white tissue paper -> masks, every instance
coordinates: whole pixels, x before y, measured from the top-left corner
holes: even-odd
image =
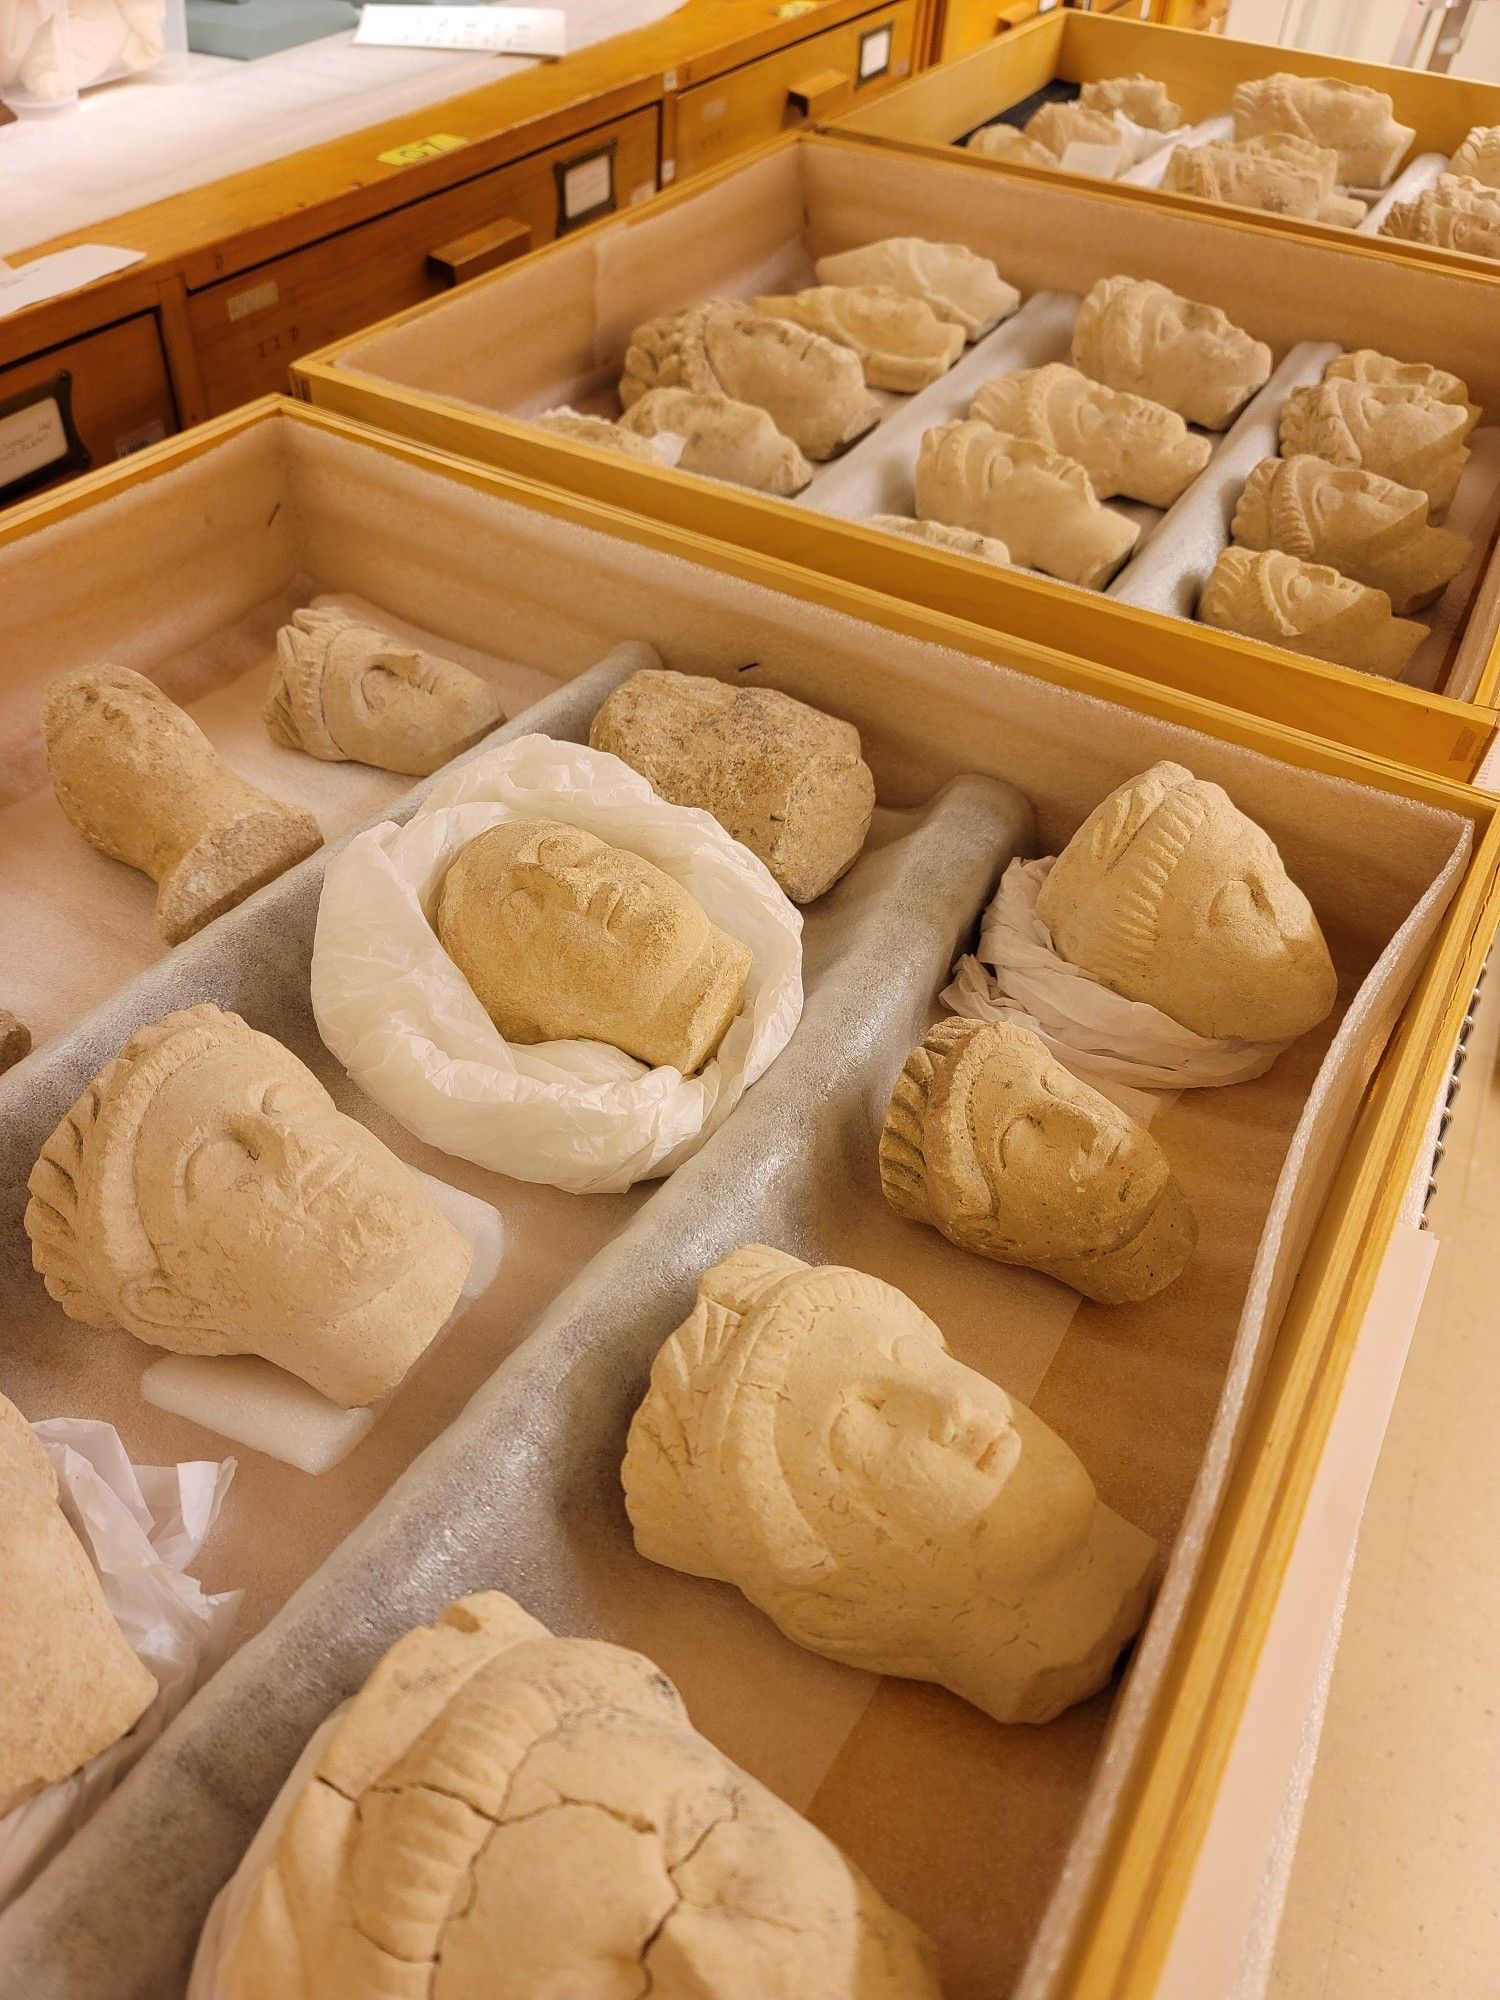
[[[60,1503],[99,1576],[107,1606],[132,1649],[158,1682],[158,1695],[131,1731],[71,1776],[56,1782],[0,1818],[0,1910],[21,1893],[98,1806],[224,1657],[242,1591],[208,1596],[187,1572],[214,1524],[236,1468],[233,1459],[158,1467],[133,1467],[114,1427],[96,1420],[52,1419],[31,1426],[57,1474]]]
[[[358,1083],[416,1136],[452,1154],[504,1174],[577,1192],[613,1192],[670,1172],[700,1146],[786,1045],[802,1012],[801,918],[763,864],[704,811],[668,804],[622,760],[588,747],[531,734],[455,770],[405,826],[384,823],[358,836],[327,865],[310,968],[312,1002],[322,1038]],[[753,958],[743,1006],[712,1062],[690,1079],[671,1067],[650,1068],[607,1044],[582,1039],[513,1047],[504,1039],[437,938],[431,919],[445,871],[461,848],[492,826],[511,818],[550,818],[578,826],[651,862],[688,889],[713,922],[748,944]]]
[[[1144,1090],[1223,1086],[1250,1080],[1265,1073],[1288,1044],[1202,1037],[1149,1004],[1126,999],[1059,955],[1036,909],[1037,898],[1056,858],[1012,861],[982,921],[978,954],[961,958],[941,1001],[953,1012],[969,1018],[1012,1022],[1034,1031],[1070,1069],[1086,1081]]]

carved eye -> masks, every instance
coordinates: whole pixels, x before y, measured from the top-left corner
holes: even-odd
[[[1037,1141],[1044,1131],[1043,1120],[1034,1114],[1028,1113],[1014,1118],[1005,1128],[999,1141],[999,1156],[1002,1167],[1008,1171],[1020,1168],[1032,1157]]]
[[[1274,908],[1261,879],[1253,877],[1237,877],[1226,883],[1216,892],[1209,910],[1209,922],[1227,928],[1241,928],[1257,923],[1274,923]]]
[[[192,1148],[184,1164],[184,1186],[189,1199],[198,1199],[211,1192],[231,1187],[242,1178],[258,1156],[253,1144],[237,1130],[232,1128],[215,1132]]]

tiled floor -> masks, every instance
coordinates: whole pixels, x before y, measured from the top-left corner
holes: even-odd
[[[1271,1982],[1271,2000],[1498,2000],[1500,1981],[1500,1279],[1500,1081],[1465,1071],[1464,1091],[1483,1089],[1472,1155],[1444,1163],[1430,1216],[1442,1243],[1378,1469],[1362,1531],[1329,1704]],[[1500,1007],[1500,976],[1492,969],[1486,1007]]]

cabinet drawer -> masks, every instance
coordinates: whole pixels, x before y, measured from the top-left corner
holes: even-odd
[[[1061,0],[946,0],[939,37],[939,62],[945,62],[977,50],[998,36],[1060,8]],[[1122,19],[1148,19],[1150,0],[1094,0],[1094,5],[1084,10],[1096,15],[1110,14]]]
[[[678,179],[717,167],[740,153],[801,124],[834,116],[907,76],[912,67],[917,0],[900,0],[898,5],[881,9],[682,92],[677,100],[675,170]]]
[[[656,188],[658,113],[653,106],[586,133],[191,294],[187,309],[208,409],[219,413],[267,392],[285,391],[292,360],[493,267],[495,263],[651,194]]]
[[[119,458],[176,432],[179,426],[157,320],[147,312],[0,370],[0,505],[64,477]]]

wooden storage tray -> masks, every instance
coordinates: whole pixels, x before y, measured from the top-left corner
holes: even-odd
[[[1322,1060],[1333,1021],[1263,1078],[1230,1092],[1194,1092],[1163,1111],[1157,1129],[1199,1204],[1209,1250],[1175,1302],[1114,1316],[1085,1304],[1033,1394],[1063,1432],[1096,1431],[1088,1450],[1107,1496],[1145,1501],[1154,1466],[1179,1464],[1179,1489],[1160,1527],[1184,1523],[1167,1588],[1105,1734],[1107,1696],[1044,1731],[1003,1730],[936,1694],[901,1684],[879,1691],[802,1804],[940,1937],[952,1997],[1146,1995],[1170,1943],[1178,1909],[1403,1196],[1497,915],[1500,828],[1495,800],[1434,777],[743,550],[371,433],[322,412],[266,401],[0,521],[0,636],[20,671],[6,683],[17,826],[56,815],[39,776],[36,705],[42,683],[73,663],[110,656],[159,676],[247,769],[275,631],[292,606],[326,594],[364,599],[379,613],[487,667],[515,704],[537,689],[567,683],[624,638],[653,643],[670,666],[727,677],[754,673],[859,725],[887,811],[916,808],[954,775],[1010,777],[1037,810],[1037,852],[1053,852],[1109,787],[1162,755],[1219,779],[1276,837],[1294,875],[1311,891],[1345,975],[1333,1058]],[[134,941],[138,969],[104,1004],[0,1081],[0,1142],[27,1158],[69,1090],[109,1056],[134,1020],[193,998],[239,1004],[268,1025],[292,1008],[300,1025],[290,1037],[343,1100],[409,1158],[498,1202],[511,1229],[512,1260],[462,1329],[398,1397],[358,1453],[314,1486],[265,1460],[243,1468],[206,1560],[207,1584],[253,1588],[248,1627],[270,1618],[150,1753],[103,1813],[0,1923],[0,1995],[172,2000],[206,1900],[232,1863],[298,1745],[287,1716],[348,1691],[399,1625],[435,1610],[452,1581],[463,1481],[416,1537],[437,1474],[480,1442],[488,1471],[478,1485],[541,1509],[586,1445],[537,1456],[513,1432],[515,1407],[531,1440],[587,1279],[557,1296],[600,1247],[617,1278],[639,1267],[609,1246],[648,1242],[654,1202],[681,1224],[691,1190],[715,1186],[711,1147],[654,1196],[570,1197],[508,1183],[417,1147],[337,1075],[312,1033],[302,984],[320,856],[171,954],[149,944],[149,884],[107,863],[112,931]],[[126,1337],[70,1325],[50,1311],[20,1236],[22,1189],[8,1185],[0,1263],[10,1313],[0,1383],[29,1414],[96,1414],[115,1420],[135,1454],[200,1455],[203,1438],[134,1399],[140,1353]],[[609,1557],[640,1580],[592,1599],[570,1577],[499,1546],[482,1579],[561,1606],[574,1627],[648,1642],[711,1712],[699,1627],[728,1618],[759,1647],[767,1631],[727,1597],[635,1566],[612,1523]],[[871,1218],[870,1263],[915,1290],[962,1336],[1022,1313],[1023,1275],[966,1259],[931,1235],[883,1217],[868,1174],[868,1131],[839,1203]],[[759,1713],[761,1750],[770,1728],[812,1709],[805,1690],[842,1674],[783,1647],[781,1676],[742,1705]],[[72,941],[45,947],[56,960],[90,949],[102,899],[60,853],[53,879]],[[400,1587],[364,1593],[357,1618],[323,1617],[338,1591],[407,1536]],[[634,1365],[668,1325],[628,1312],[601,1337]],[[649,1634],[630,1624],[629,1602],[648,1590],[662,1610]],[[1115,1408],[1183,1422],[1144,1422],[1126,1438]],[[602,1491],[613,1479],[614,1432],[594,1469]],[[826,975],[826,942],[809,958],[811,996]],[[756,1762],[754,1712],[734,1748]],[[7,911],[6,933],[43,949]],[[327,1555],[292,1606],[287,1590]]]
[[[1228,112],[1235,84],[1281,71],[1308,76],[1331,76],[1380,90],[1392,98],[1396,118],[1416,133],[1402,168],[1427,156],[1431,170],[1414,185],[1431,185],[1439,171],[1436,156],[1450,156],[1474,126],[1500,123],[1500,85],[1197,32],[1180,28],[1059,8],[969,52],[891,91],[879,103],[860,104],[824,122],[824,128],[924,153],[961,145],[971,132],[1039,94],[1073,95],[1084,81],[1139,72],[1161,80],[1185,113],[1185,127]],[[1153,187],[1110,184],[1133,202],[1169,204],[1190,213],[1252,215],[1274,233],[1344,242],[1352,233],[1343,227],[1250,211]],[[1373,234],[1359,237],[1388,254],[1450,264],[1456,268],[1499,275],[1492,260],[1439,247],[1411,244]],[[982,159],[991,171],[1050,180],[1052,171]]]
[[[298,364],[293,378],[311,401],[392,431],[916,602],[1453,776],[1473,777],[1493,737],[1500,672],[1500,559],[1492,556],[1468,618],[1469,701],[1379,680],[1050,581],[925,547],[792,503],[631,460],[525,426],[508,414],[569,402],[609,409],[631,330],[651,316],[721,292],[745,294],[814,255],[892,233],[962,240],[987,256],[1027,295],[1046,288],[1081,294],[1099,277],[1123,268],[1219,305],[1282,353],[1300,340],[1323,339],[1427,359],[1463,374],[1477,397],[1500,416],[1500,361],[1491,333],[1499,291],[1489,282],[1372,253],[1359,239],[1326,244],[1276,238],[1245,219],[1133,204],[1076,177],[998,178],[959,154],[925,159],[827,136],[789,139],[578,241],[554,247]]]

